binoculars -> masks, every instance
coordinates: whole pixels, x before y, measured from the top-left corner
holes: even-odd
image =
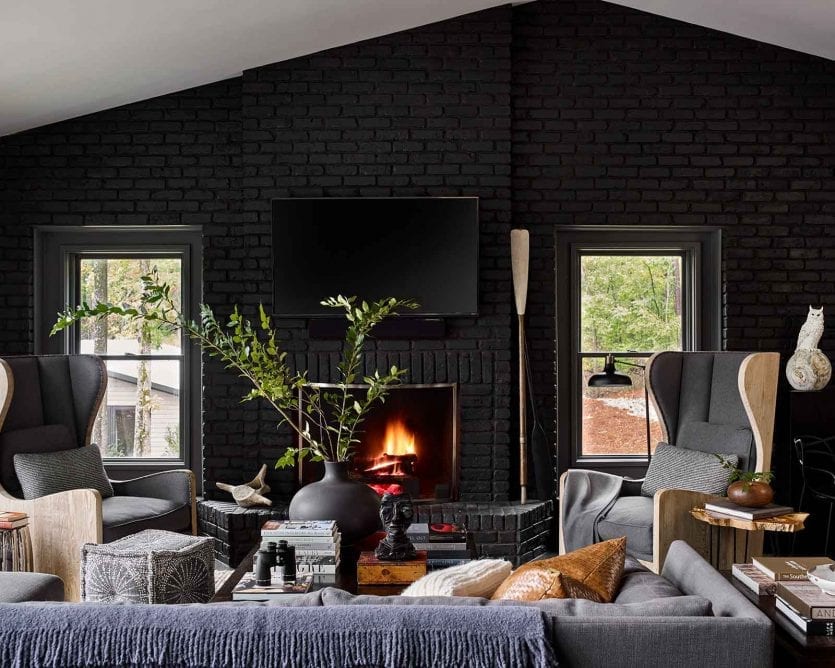
[[[255,568],[257,586],[269,586],[272,582],[272,569],[276,567],[279,569],[279,575],[282,582],[294,582],[296,578],[296,570],[295,547],[288,544],[286,540],[280,540],[277,546],[275,542],[268,542],[266,549],[262,548],[257,552]]]

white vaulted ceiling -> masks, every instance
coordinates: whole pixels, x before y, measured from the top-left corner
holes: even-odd
[[[506,0],[0,0],[0,136],[42,125],[240,75],[244,70],[505,4]],[[611,0],[615,3],[835,60],[835,0]]]
[[[0,0],[0,136],[42,125],[240,75],[243,70],[439,21],[494,6],[509,4],[506,0]]]

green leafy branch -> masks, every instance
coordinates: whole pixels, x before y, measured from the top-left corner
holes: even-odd
[[[399,382],[406,370],[393,366],[383,375],[378,371],[360,378],[367,387],[361,397],[355,391],[363,364],[364,346],[375,326],[400,310],[417,308],[417,304],[410,300],[391,298],[370,302],[358,302],[356,297],[332,297],[321,302],[324,306],[343,310],[349,323],[338,369],[340,378],[333,391],[325,391],[308,379],[307,372],[292,372],[287,363],[287,353],[280,350],[275,329],[263,306],[259,306],[259,321],[254,325],[235,307],[225,324],[220,324],[209,306],[201,303],[199,323],[186,319],[176,304],[171,286],[159,280],[155,271],[141,278],[142,292],[137,306],[101,302],[70,307],[61,313],[51,331],[53,335],[84,319],[98,319],[113,315],[142,323],[153,323],[166,330],[183,332],[209,354],[250,382],[253,387],[242,400],[264,399],[279,414],[281,424],[286,423],[295,431],[305,445],[287,450],[276,463],[277,468],[292,465],[296,457],[330,461],[346,461],[353,455],[359,428],[373,405],[384,401],[391,386]]]
[[[726,459],[716,452],[714,455],[720,462],[723,468],[727,469],[729,472],[728,484],[738,481],[743,482],[743,491],[748,492],[753,482],[762,482],[769,485],[774,478],[774,473],[770,471],[757,472],[753,471],[746,471],[739,468],[730,461]]]

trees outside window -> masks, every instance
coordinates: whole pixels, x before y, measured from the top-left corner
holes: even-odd
[[[99,355],[105,362],[108,378],[106,397],[93,425],[92,441],[101,448],[106,467],[113,478],[129,478],[167,469],[187,467],[199,471],[201,454],[200,385],[200,353],[180,335],[146,323],[140,324],[119,317],[85,321],[54,337],[48,336],[58,314],[69,304],[108,302],[136,305],[142,290],[141,277],[156,269],[161,280],[172,286],[174,297],[187,318],[198,318],[201,289],[202,241],[200,228],[184,226],[41,227],[35,233],[35,313],[36,317],[35,346],[36,353],[87,353]]]
[[[721,239],[719,230],[687,228],[581,227],[560,228],[556,231],[557,429],[560,472],[575,465],[638,476],[647,462],[647,439],[643,368],[652,354],[664,350],[700,350],[721,349],[721,291]],[[589,377],[603,371],[607,355],[614,355],[616,372],[630,378],[632,385],[588,387]],[[650,450],[662,439],[661,424],[650,405]]]

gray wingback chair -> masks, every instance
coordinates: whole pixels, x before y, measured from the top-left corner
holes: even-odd
[[[27,512],[32,540],[35,571],[57,575],[64,580],[67,600],[78,600],[80,593],[79,573],[82,544],[107,542],[149,528],[196,533],[195,477],[189,470],[166,471],[127,481],[112,481],[114,496],[103,500],[98,490],[76,489],[27,500],[21,499],[22,491],[14,469],[13,458],[16,453],[57,452],[90,445],[94,421],[105,394],[107,375],[104,363],[99,357],[88,355],[43,355],[0,358],[0,509]]]
[[[684,352],[664,351],[651,356],[645,371],[650,396],[660,418],[664,441],[672,445],[705,452],[739,455],[739,468],[751,471],[761,471],[770,469],[779,361],[778,353],[713,352]],[[707,526],[694,520],[689,513],[690,509],[703,503],[711,495],[685,490],[661,489],[651,498],[641,495],[642,480],[623,479],[618,497],[595,518],[595,534],[600,541],[626,535],[628,552],[659,573],[671,541],[683,539],[707,557]],[[567,483],[574,471],[567,471],[561,478],[561,506],[572,506],[564,494],[573,487]],[[753,536],[749,547],[754,553],[761,548],[762,534]],[[563,517],[560,513],[560,550],[564,553]],[[576,475],[595,475],[579,471]]]

